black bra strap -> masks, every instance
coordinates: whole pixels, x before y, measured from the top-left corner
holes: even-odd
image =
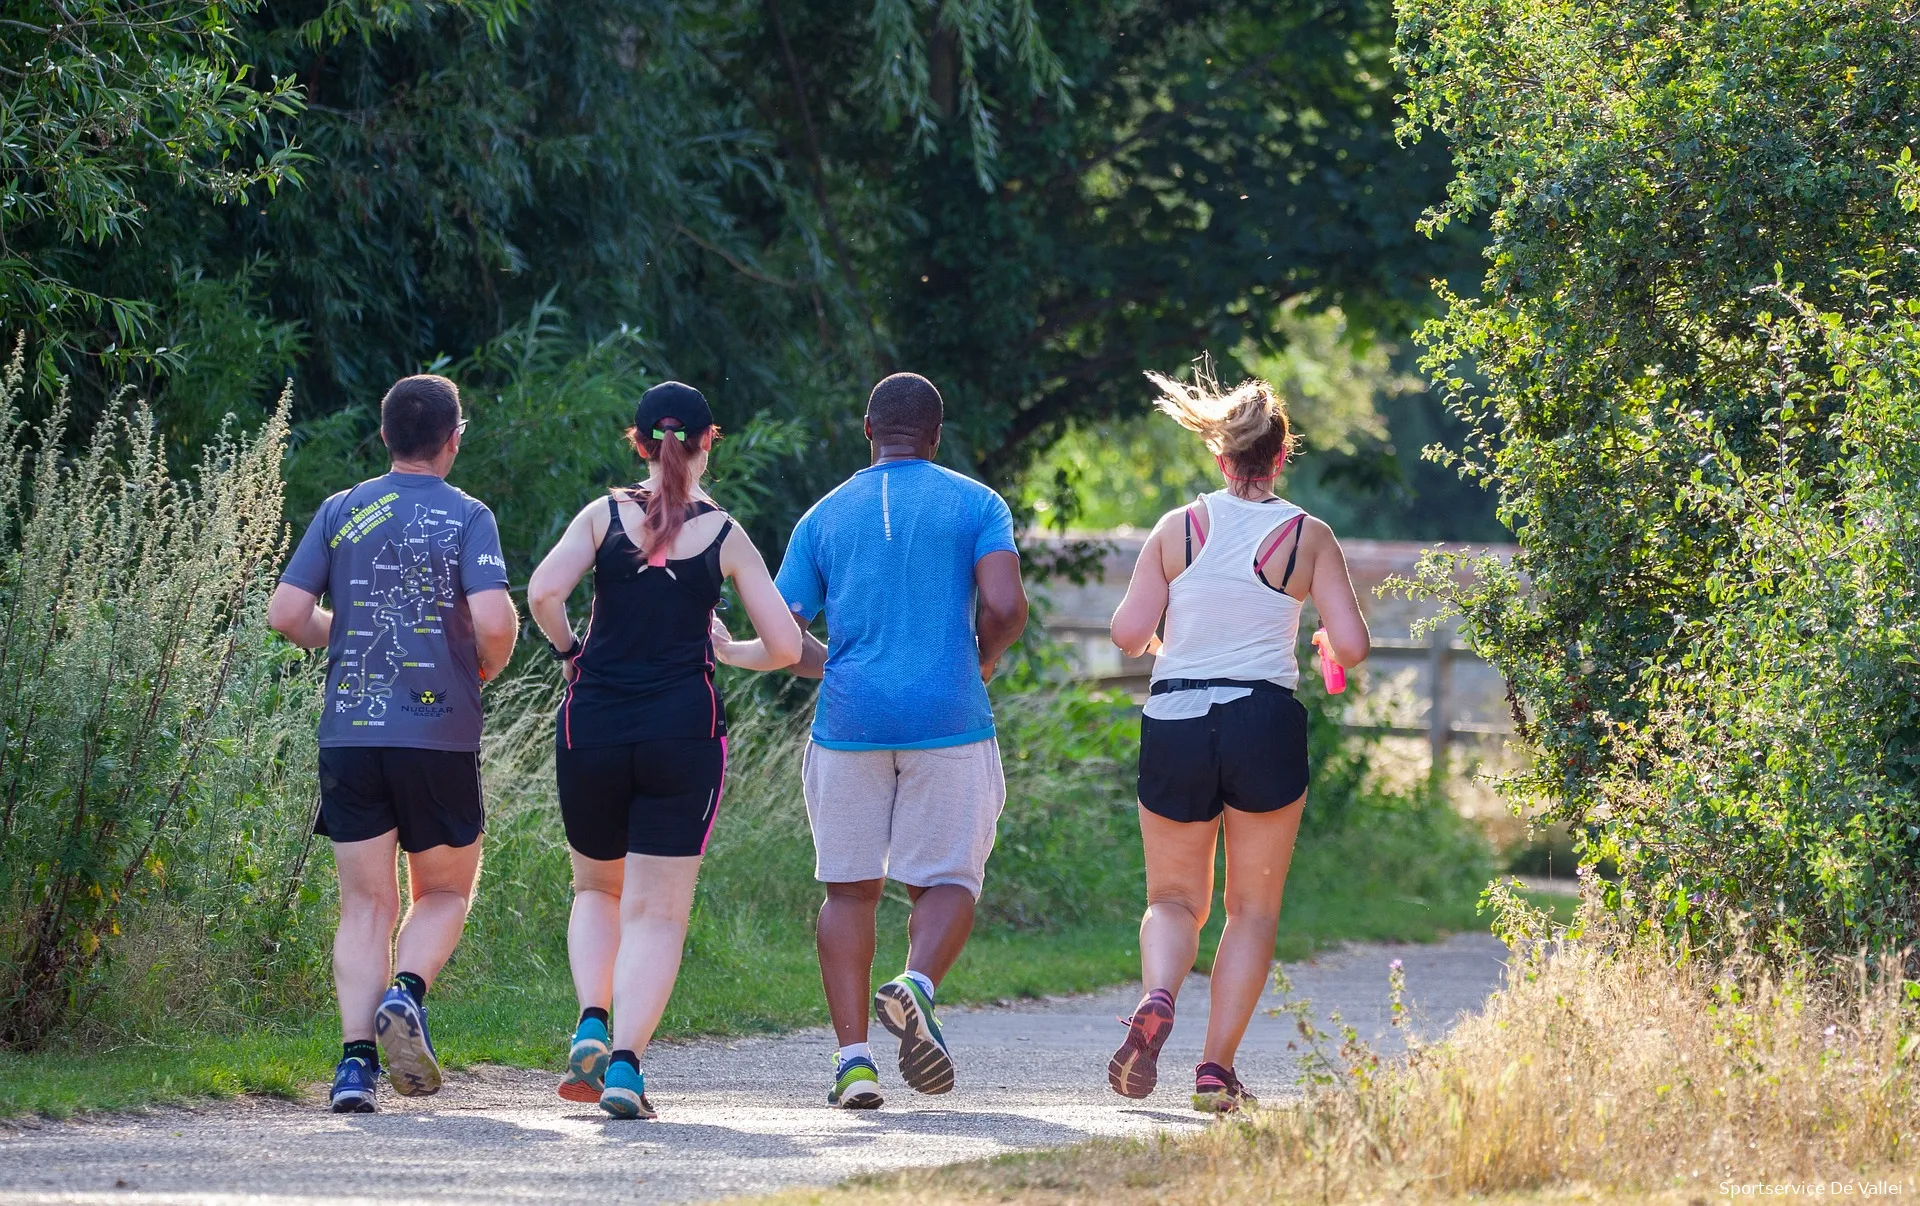
[[[1280,589],[1284,589],[1294,570],[1304,530],[1306,516],[1303,513],[1296,524],[1296,532],[1289,558],[1280,583]]]

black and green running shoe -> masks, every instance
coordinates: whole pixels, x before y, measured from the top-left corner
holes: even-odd
[[[955,1066],[933,1011],[933,1002],[916,982],[903,974],[880,986],[874,996],[874,1009],[885,1028],[899,1039],[899,1069],[905,1082],[917,1092],[934,1095],[950,1092],[955,1085]]]
[[[879,1108],[885,1101],[880,1091],[877,1069],[871,1060],[863,1057],[856,1057],[838,1065],[835,1083],[827,1096],[827,1105],[838,1108],[859,1110]]]

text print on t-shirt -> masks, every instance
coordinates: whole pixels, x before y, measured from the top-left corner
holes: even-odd
[[[340,672],[332,700],[335,713],[347,716],[353,727],[385,727],[390,707],[418,720],[438,720],[454,711],[445,691],[428,686],[394,699],[396,682],[402,669],[437,670],[436,662],[419,658],[420,648],[431,650],[437,642],[418,639],[444,635],[443,609],[454,605],[462,522],[445,509],[414,504],[412,519],[395,533],[391,524],[396,493],[387,493],[351,515],[329,541],[336,549],[344,539],[355,546],[381,532],[386,539],[371,561],[371,579],[350,579],[355,595],[339,660]]]

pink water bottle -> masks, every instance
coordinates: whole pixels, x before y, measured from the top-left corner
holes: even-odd
[[[1338,694],[1343,693],[1347,685],[1345,669],[1334,659],[1326,629],[1324,627],[1317,630],[1312,637],[1312,643],[1318,652],[1325,690],[1330,694]]]

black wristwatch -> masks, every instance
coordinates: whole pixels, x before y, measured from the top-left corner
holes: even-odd
[[[575,637],[567,649],[563,650],[556,647],[549,643],[549,653],[555,660],[566,660],[577,655],[580,649],[579,639]]]

